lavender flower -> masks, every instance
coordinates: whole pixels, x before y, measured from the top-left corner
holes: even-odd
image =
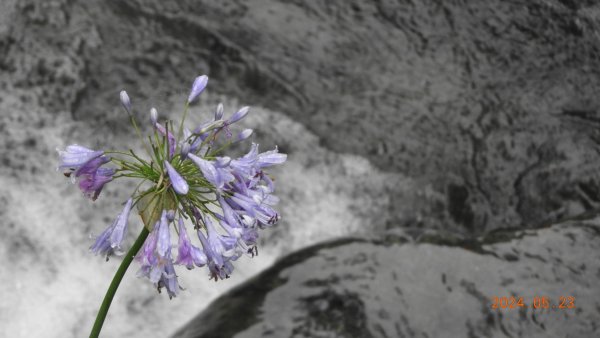
[[[96,151],[75,144],[67,147],[65,151],[58,150],[59,154],[59,164],[58,168],[67,169],[65,176],[71,177],[73,183],[79,181],[79,186],[85,196],[93,200],[96,200],[105,184],[111,181],[115,171],[110,168],[103,168],[102,166],[110,161],[110,157],[104,156],[104,151]]]
[[[76,170],[74,171],[73,176],[78,177],[84,175],[95,175],[98,170],[103,165],[109,162],[111,160],[106,156],[99,156],[88,161],[82,165]]]
[[[133,201],[130,197],[127,201],[125,206],[123,210],[119,215],[116,221],[110,238],[112,250],[116,250],[114,249],[121,250],[121,244],[123,241],[124,236],[127,230],[128,220],[129,216],[132,206]]]
[[[196,266],[201,267],[205,266],[207,264],[208,260],[207,256],[206,255],[202,250],[197,247],[192,245],[190,249],[192,249],[190,253],[193,261]]]
[[[239,193],[235,193],[230,199],[233,204],[239,206],[245,213],[251,217],[256,219],[261,225],[265,226],[269,226],[275,224],[280,218],[277,212],[266,202],[268,201],[266,197],[261,199],[260,197],[251,198],[245,195]]]
[[[167,288],[166,289],[169,297],[171,299],[177,295],[180,288],[175,270],[174,268],[173,261],[169,258],[164,267],[164,272],[163,272],[157,286],[159,293],[161,289],[163,287]]]
[[[210,161],[205,160],[197,156],[192,154],[188,154],[189,159],[196,164],[201,171],[204,176],[218,191],[222,190],[225,184],[235,179],[231,173],[225,168],[219,167],[214,163]]]
[[[113,223],[97,237],[95,243],[89,248],[93,253],[98,254],[106,255],[107,259],[112,254],[116,252],[120,252],[122,243],[127,229],[128,220],[132,205],[132,199],[130,198],[126,203],[124,209],[117,217]]]
[[[157,243],[157,232],[159,221],[154,226],[154,230],[149,234],[144,243],[141,249],[136,256],[136,260],[140,263],[141,267],[139,273],[138,271],[138,276],[149,276],[152,267],[156,266],[158,260],[155,254],[156,247]]]
[[[165,258],[170,256],[171,244],[170,239],[169,222],[166,216],[167,212],[163,210],[160,221],[158,230],[157,247],[157,252],[160,257]]]
[[[178,230],[179,232],[178,253],[178,257],[174,264],[184,265],[189,270],[193,269],[195,262],[199,266],[206,264],[206,259],[204,254],[199,248],[195,247],[191,244],[190,239],[185,228],[184,223],[182,217],[178,220],[179,224]]]
[[[219,196],[218,199],[219,204],[223,212],[222,223],[227,224],[227,229],[229,234],[234,237],[241,237],[242,231],[241,232],[242,227],[242,223],[239,215],[235,213],[231,206],[224,200],[222,196]]]
[[[171,256],[171,249],[169,227],[169,222],[167,219],[166,211],[163,211],[160,220],[155,225],[153,230],[148,236],[136,258],[142,266],[138,272],[138,276],[143,277],[147,277],[150,281],[156,285],[159,292],[164,286],[166,289],[170,298],[175,297],[179,290],[179,286],[173,263]]]
[[[112,181],[114,173],[115,173],[114,169],[106,168],[98,168],[95,173],[82,175],[79,180],[79,188],[81,189],[85,196],[93,200],[96,200],[101,192],[105,184]]]
[[[259,154],[257,160],[257,167],[263,169],[261,168],[269,167],[274,165],[281,164],[285,162],[287,158],[287,154],[282,154],[278,152],[277,146],[274,150],[269,151]]]
[[[169,297],[177,296],[180,289],[176,265],[190,269],[206,266],[211,279],[220,280],[228,278],[234,272],[234,263],[244,254],[251,256],[256,255],[259,230],[274,224],[281,218],[275,208],[279,200],[274,194],[276,185],[267,172],[270,167],[284,163],[288,158],[276,148],[259,154],[258,144],[252,143],[247,154],[236,158],[229,157],[223,152],[232,144],[247,141],[253,133],[252,128],[236,132],[236,137],[231,139],[233,124],[246,117],[250,109],[244,106],[228,119],[223,119],[223,105],[219,104],[214,113],[192,131],[185,127],[185,121],[178,123],[171,121],[158,122],[158,112],[154,107],[150,111],[150,121],[155,129],[150,138],[140,137],[149,158],[144,158],[133,151],[98,151],[74,144],[59,152],[59,168],[76,183],[87,197],[95,200],[109,181],[125,178],[142,180],[113,223],[98,236],[90,249],[93,253],[108,256],[121,251],[128,227],[128,218],[132,208],[136,205],[145,227],[131,252],[136,252],[135,259],[140,265],[138,276],[146,278],[160,291],[165,288]],[[208,77],[204,75],[196,78],[186,102],[186,107],[196,99],[207,85]],[[135,118],[132,114],[131,102],[126,92],[122,91],[119,98],[136,126]],[[188,225],[194,228],[197,236],[188,237]],[[177,235],[177,243],[172,243],[172,225]],[[173,127],[179,125],[183,135]],[[177,257],[171,257],[175,247]]]
[[[217,231],[210,218],[205,218],[205,223],[208,237],[207,240],[208,245],[213,253],[213,259],[217,262],[222,263],[227,260],[233,257],[237,254],[236,249],[236,239],[229,236],[222,235]],[[207,249],[205,246],[205,250]]]
[[[240,158],[231,161],[231,167],[233,172],[241,177],[246,177],[254,175],[256,169],[256,165],[258,154],[258,145],[253,143],[250,150],[247,154]]]
[[[59,154],[59,169],[67,169],[76,170],[90,161],[94,159],[103,155],[105,153],[102,151],[95,151],[91,149],[75,144],[66,147],[65,151],[57,150]]]
[[[200,229],[197,231],[198,237],[203,247],[204,252],[207,258],[207,265],[209,269],[211,279],[215,280],[228,278],[233,270],[232,265],[226,265],[229,259],[234,257],[234,244],[230,240],[226,240],[221,236],[217,234],[215,229],[212,225],[207,238]]]

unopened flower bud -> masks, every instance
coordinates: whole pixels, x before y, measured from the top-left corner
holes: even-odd
[[[120,93],[120,99],[121,103],[127,112],[127,113],[131,115],[131,102],[129,97],[126,91],[122,90]]]
[[[166,214],[167,220],[171,222],[173,222],[175,218],[175,210],[168,210]]]
[[[247,139],[253,134],[253,130],[251,129],[246,129],[244,130],[238,134],[236,141],[237,142],[241,142]]]
[[[205,88],[207,84],[208,80],[208,76],[204,75],[197,77],[194,82],[190,93],[188,99],[188,103],[190,103],[196,99]]]
[[[152,107],[150,111],[150,117],[152,125],[155,125],[158,121],[158,113],[156,109],[156,108]]]
[[[177,194],[182,195],[186,195],[189,190],[189,185],[185,180],[172,166],[169,162],[165,161],[164,164],[167,170],[168,175],[174,190]]]
[[[242,119],[248,114],[249,108],[248,106],[242,108],[238,111],[229,119],[228,124],[232,124]]]
[[[221,103],[219,103],[215,112],[215,121],[223,118],[223,104]]]

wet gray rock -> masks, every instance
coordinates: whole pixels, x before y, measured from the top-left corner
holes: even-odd
[[[585,221],[572,221],[537,230],[495,233],[473,241],[450,241],[447,237],[427,236],[413,243],[401,237],[390,237],[383,241],[343,240],[318,245],[287,256],[265,272],[214,301],[209,307],[172,337],[180,338],[221,337],[516,337],[593,337],[600,333],[600,219]],[[493,297],[512,297],[523,297],[523,307],[492,309]],[[532,308],[534,297],[548,297],[548,309]],[[574,297],[573,309],[560,309],[561,297]]]

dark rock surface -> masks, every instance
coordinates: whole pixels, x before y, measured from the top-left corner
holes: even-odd
[[[344,240],[314,246],[288,256],[255,278],[217,299],[202,313],[173,336],[178,338],[223,337],[508,337],[597,337],[600,333],[600,219],[562,223],[544,229],[507,233],[499,233],[468,242],[452,242],[431,236],[414,243],[392,237],[384,241]],[[492,309],[493,296],[500,297],[523,297],[523,307]],[[533,297],[548,297],[549,309],[533,308]],[[573,309],[560,309],[561,297],[574,297]]]

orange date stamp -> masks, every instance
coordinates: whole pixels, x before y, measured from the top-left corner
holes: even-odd
[[[571,296],[562,296],[558,297],[558,300],[545,296],[534,296],[531,300],[527,301],[522,297],[516,297],[512,296],[508,297],[497,297],[495,296],[491,298],[492,302],[491,307],[493,309],[519,309],[523,308],[544,309],[572,309],[576,308],[575,301],[575,297]]]

